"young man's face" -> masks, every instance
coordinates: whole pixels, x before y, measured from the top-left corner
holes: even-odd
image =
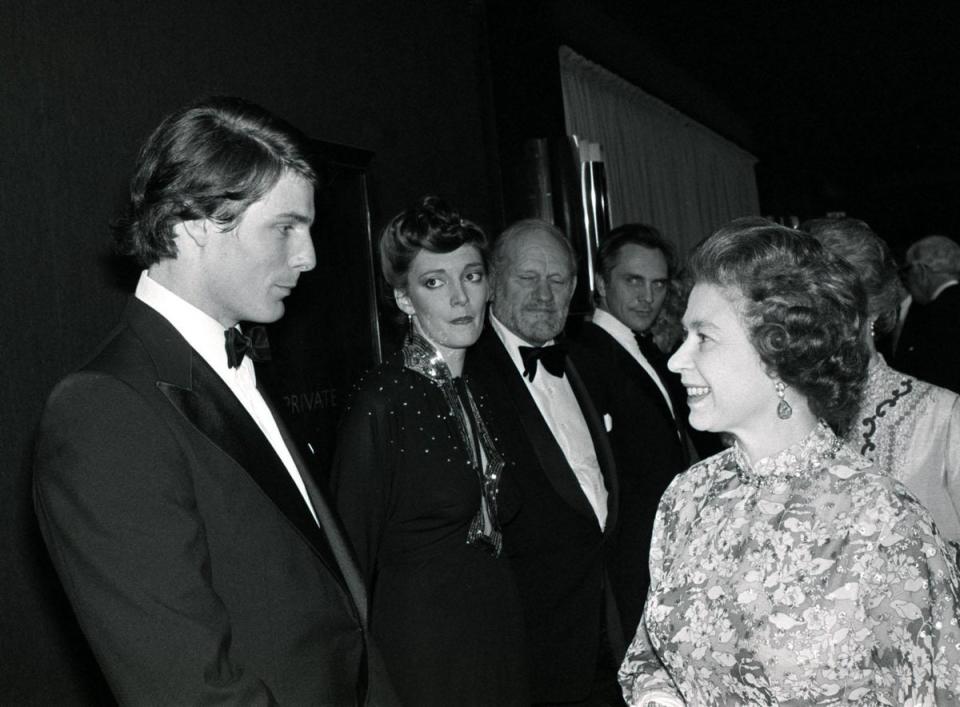
[[[263,197],[249,206],[233,229],[211,234],[204,249],[202,294],[197,306],[229,329],[240,321],[265,323],[276,321],[284,312],[284,300],[296,285],[300,274],[314,268],[316,261],[310,231],[314,216],[313,185],[295,173],[285,173]]]
[[[660,250],[629,243],[621,248],[617,255],[616,262],[610,273],[609,283],[599,279],[597,283],[601,307],[635,332],[645,331],[654,323],[662,308],[669,284],[667,260]]]

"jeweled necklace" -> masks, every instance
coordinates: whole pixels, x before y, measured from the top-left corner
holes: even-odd
[[[843,441],[839,438],[835,437],[827,450],[820,453],[813,453],[794,469],[780,473],[772,472],[768,474],[761,475],[749,472],[735,457],[736,473],[740,483],[759,489],[778,484],[788,483],[805,476],[810,476],[811,470],[820,468],[825,461],[834,459],[843,445]]]

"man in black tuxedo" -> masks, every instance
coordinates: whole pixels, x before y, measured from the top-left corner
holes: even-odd
[[[611,558],[610,573],[626,636],[634,634],[641,616],[649,582],[648,555],[653,523],[659,499],[676,474],[686,469],[691,462],[686,397],[678,376],[666,370],[666,356],[654,343],[650,330],[660,313],[677,265],[672,248],[651,225],[629,224],[615,228],[601,244],[598,256],[598,306],[590,322],[583,323],[570,350],[597,407],[612,423],[609,434],[616,461],[620,490],[619,527]]]
[[[606,576],[605,547],[616,526],[617,490],[614,463],[601,416],[597,413],[575,367],[556,341],[563,330],[576,281],[576,262],[570,243],[558,229],[540,220],[525,220],[512,225],[496,241],[491,261],[493,299],[487,327],[467,359],[466,374],[484,394],[496,440],[507,461],[499,496],[504,552],[515,570],[524,611],[532,697],[535,704],[622,705],[622,698],[614,676],[626,646]]]
[[[960,393],[960,364],[956,357],[960,339],[960,245],[948,237],[935,235],[926,237],[911,245],[906,254],[907,267],[906,282],[913,298],[897,343],[893,364],[896,369],[926,381]]]
[[[129,212],[118,229],[120,246],[146,268],[120,322],[87,365],[61,382],[50,395],[42,418],[35,459],[35,503],[40,524],[54,564],[84,632],[119,703],[136,705],[289,704],[341,705],[392,704],[391,692],[367,634],[365,587],[334,516],[257,383],[250,357],[264,352],[237,328],[239,322],[271,322],[283,315],[284,299],[316,261],[309,229],[314,217],[314,175],[297,132],[261,108],[234,98],[204,100],[168,116],[144,145],[131,186]]]

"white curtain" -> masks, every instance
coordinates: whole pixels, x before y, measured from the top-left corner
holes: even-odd
[[[641,222],[656,226],[666,238],[677,246],[680,257],[687,255],[694,245],[733,217],[760,214],[754,168],[755,157],[632,84],[577,54],[567,47],[560,47],[560,61],[567,132],[581,139],[599,143],[603,149],[612,227],[629,222]]]

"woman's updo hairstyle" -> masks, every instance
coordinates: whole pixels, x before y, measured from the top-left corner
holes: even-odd
[[[816,219],[804,223],[802,227],[821,243],[828,250],[842,258],[852,265],[859,275],[867,296],[869,317],[876,320],[875,328],[878,333],[890,332],[896,323],[898,307],[905,293],[898,276],[898,266],[888,245],[862,220],[845,218],[841,219]]]
[[[475,246],[481,254],[485,267],[488,259],[487,237],[481,228],[471,221],[464,219],[437,196],[429,195],[423,197],[414,205],[395,216],[384,228],[379,243],[379,249],[382,272],[386,281],[393,289],[406,289],[408,273],[412,262],[421,249],[434,253],[450,253],[467,244]]]
[[[740,304],[740,312],[752,343],[771,374],[806,396],[812,412],[843,432],[858,408],[866,378],[869,355],[860,331],[866,322],[866,296],[854,267],[827,250],[809,234],[787,228],[761,218],[741,218],[723,227],[696,248],[688,266],[694,283],[712,284],[727,290]]]

